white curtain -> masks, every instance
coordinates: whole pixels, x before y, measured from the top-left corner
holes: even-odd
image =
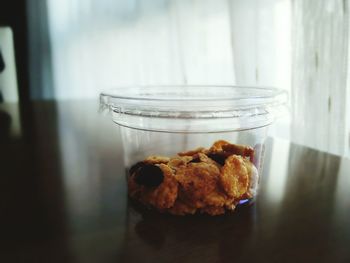
[[[101,89],[105,89],[115,85],[136,84],[172,84],[195,83],[214,83],[229,84],[235,81],[234,74],[230,35],[230,28],[227,11],[227,1],[176,1],[162,0],[150,1],[70,0],[49,0],[50,31],[52,40],[54,68],[55,94],[56,98],[68,98],[95,97]]]
[[[278,86],[290,89],[290,53],[289,49],[290,29],[290,4],[288,0],[238,1],[216,0],[192,0],[188,1],[180,0],[133,1],[87,0],[48,0],[50,31],[52,41],[55,85],[55,98],[93,97],[102,89],[113,85],[132,84],[242,84],[249,85],[253,84]]]
[[[291,95],[292,121],[290,129],[288,118],[275,127],[273,133],[300,143],[323,150],[339,154],[349,154],[349,110],[350,99],[347,76],[348,44],[348,0],[142,0],[47,0],[48,19],[53,73],[53,97],[59,99],[82,98],[95,98],[100,91],[117,85],[148,84],[225,84],[275,86],[287,90]]]

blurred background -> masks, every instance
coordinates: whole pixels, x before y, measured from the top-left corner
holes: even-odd
[[[140,84],[203,84],[274,86],[288,91],[290,95],[290,116],[283,119],[271,130],[271,135],[280,137],[324,151],[336,154],[350,156],[350,116],[349,59],[349,0],[143,0],[2,0],[0,12],[0,48],[5,66],[0,75],[0,99],[5,102],[20,102],[21,107],[12,106],[12,112],[24,115],[31,100],[97,100],[99,92],[112,86]],[[20,115],[11,128],[15,134],[21,135]]]

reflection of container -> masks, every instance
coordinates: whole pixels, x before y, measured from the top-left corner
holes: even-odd
[[[199,147],[210,147],[216,140],[224,140],[237,144],[249,145],[255,149],[255,165],[261,173],[264,144],[266,138],[268,127],[286,107],[287,95],[285,91],[272,88],[239,87],[233,86],[154,86],[150,87],[120,88],[101,94],[101,109],[107,109],[111,112],[113,120],[120,128],[124,149],[124,161],[127,168],[151,155],[173,156],[177,153]]]

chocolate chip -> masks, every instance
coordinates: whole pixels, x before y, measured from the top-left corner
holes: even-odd
[[[208,157],[213,160],[219,164],[223,166],[225,163],[226,157],[222,155],[213,153],[212,154],[208,154]]]
[[[188,163],[199,163],[200,161],[199,157],[197,157],[193,159]]]
[[[146,165],[144,162],[139,162],[135,164],[129,169],[129,175],[131,175],[135,172],[140,168]]]
[[[148,187],[156,187],[160,185],[163,181],[164,180],[164,176],[162,170],[157,166],[150,164],[146,164],[142,166],[136,171],[135,181],[137,184],[142,185]]]

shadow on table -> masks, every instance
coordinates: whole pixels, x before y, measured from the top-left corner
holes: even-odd
[[[255,215],[255,205],[243,205],[234,212],[221,216],[197,215],[191,216],[176,216],[165,214],[161,214],[153,210],[149,210],[130,200],[129,199],[128,210],[127,230],[121,256],[121,261],[138,262],[146,258],[147,261],[172,262],[186,261],[191,262],[191,258],[195,258],[201,262],[215,262],[219,261],[224,262],[233,260],[232,254],[235,250],[234,258],[244,257],[245,251],[244,247],[252,240],[251,234],[254,227]]]
[[[7,112],[1,110],[0,111],[0,142],[2,142],[7,141],[10,136],[11,117]]]

